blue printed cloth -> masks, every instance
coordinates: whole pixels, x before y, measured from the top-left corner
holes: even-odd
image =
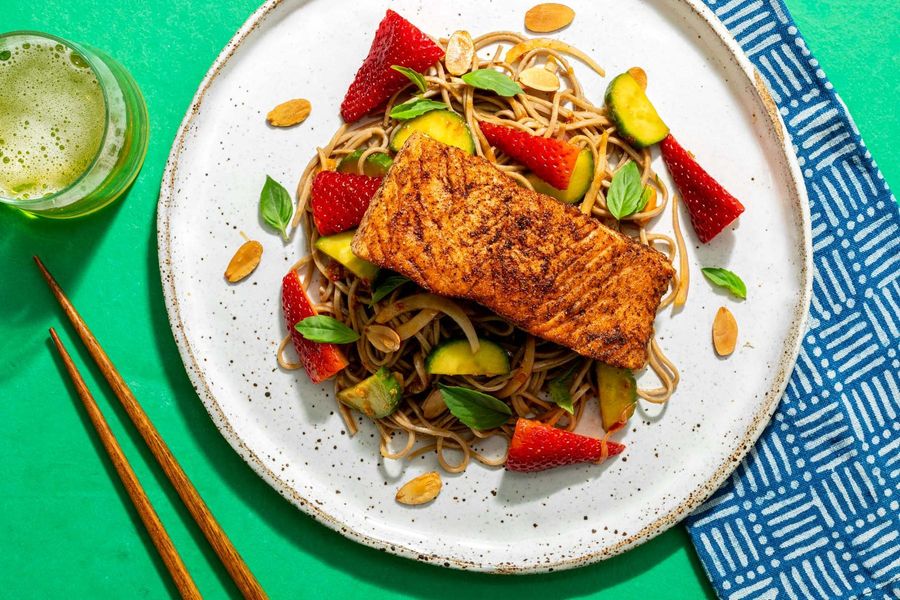
[[[726,484],[685,521],[701,559],[719,597],[731,599],[900,598],[900,359],[900,219],[897,204],[846,110],[804,42],[781,0],[705,0],[766,80],[790,134],[809,192],[815,268],[811,309],[804,343],[783,400],[769,427]]]

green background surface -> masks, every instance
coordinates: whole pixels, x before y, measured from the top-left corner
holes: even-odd
[[[164,598],[176,594],[98,442],[48,346],[46,328],[56,325],[83,367],[101,406],[205,597],[236,597],[236,591],[215,558],[67,326],[30,261],[31,254],[41,255],[83,314],[226,531],[272,598],[322,598],[349,595],[376,597],[469,598],[500,594],[528,598],[575,597],[608,598],[695,598],[713,595],[684,529],[680,526],[617,558],[577,570],[540,576],[502,577],[445,570],[386,555],[348,541],[295,510],[246,466],[215,429],[186,377],[166,319],[158,273],[155,220],[159,184],[172,139],[199,82],[221,48],[256,7],[258,0],[125,0],[101,3],[92,0],[0,0],[0,30],[39,29],[104,49],[128,66],[146,94],[151,120],[151,143],[144,169],[125,200],[91,218],[69,224],[35,221],[0,206],[0,329],[0,439],[4,448],[0,462],[0,596],[14,598]],[[900,89],[900,18],[895,0],[788,0],[788,5],[812,49],[849,108],[888,181],[900,181],[900,120],[895,116]]]

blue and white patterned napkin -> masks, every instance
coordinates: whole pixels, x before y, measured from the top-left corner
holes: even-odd
[[[804,42],[781,0],[705,0],[766,80],[790,133],[810,198],[815,273],[808,330],[791,380],[773,421],[727,483],[685,521],[701,559],[719,597],[731,599],[900,598],[900,329],[900,219],[897,204],[846,110]]]

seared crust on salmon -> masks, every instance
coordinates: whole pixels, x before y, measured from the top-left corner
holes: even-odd
[[[675,271],[662,254],[610,229],[575,208],[544,195],[524,189],[488,162],[415,133],[398,153],[381,188],[372,201],[353,240],[352,249],[357,256],[404,275],[433,293],[476,301],[530,333],[611,365],[637,370],[647,362],[647,348],[659,302]]]

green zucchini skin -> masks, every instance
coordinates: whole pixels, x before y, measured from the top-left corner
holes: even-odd
[[[669,129],[660,117],[641,86],[628,72],[619,75],[610,82],[605,94],[605,101],[611,119],[615,124],[617,129],[629,142],[638,147],[642,148],[658,143],[668,135]]]
[[[402,396],[403,388],[399,379],[385,367],[381,367],[376,373],[354,385],[339,392],[337,396],[339,401],[362,412],[371,418],[382,418],[390,415],[395,411]]]
[[[399,127],[391,142],[390,147],[394,152],[398,152],[407,138],[415,132],[420,132],[435,140],[461,149],[469,154],[475,155],[475,142],[467,123],[461,115],[449,110],[433,110],[407,121]]]
[[[448,340],[435,346],[426,358],[425,363],[426,372],[437,375],[496,375],[507,374],[510,370],[509,357],[505,350],[493,341],[479,338],[479,351],[473,354],[468,340],[464,338]]]
[[[584,148],[578,155],[568,188],[564,190],[560,190],[546,183],[535,175],[531,174],[526,176],[536,192],[551,196],[564,203],[571,204],[579,202],[584,196],[590,187],[594,176],[594,163],[593,154],[590,149]]]
[[[391,165],[393,160],[388,154],[381,152],[374,152],[367,157],[363,165],[363,174],[368,176],[377,177],[381,177],[385,176]],[[360,148],[345,156],[338,164],[336,170],[342,173],[358,174],[357,167],[358,162],[365,149]]]
[[[596,369],[598,384],[599,400],[603,427],[606,431],[623,426],[633,414],[636,406],[637,399],[636,382],[632,372],[626,369],[614,367],[601,363],[597,363]]]
[[[351,243],[356,230],[351,230],[332,235],[320,237],[315,244],[316,248],[340,263],[350,271],[367,282],[373,282],[379,271],[379,267],[358,257],[352,252]]]

